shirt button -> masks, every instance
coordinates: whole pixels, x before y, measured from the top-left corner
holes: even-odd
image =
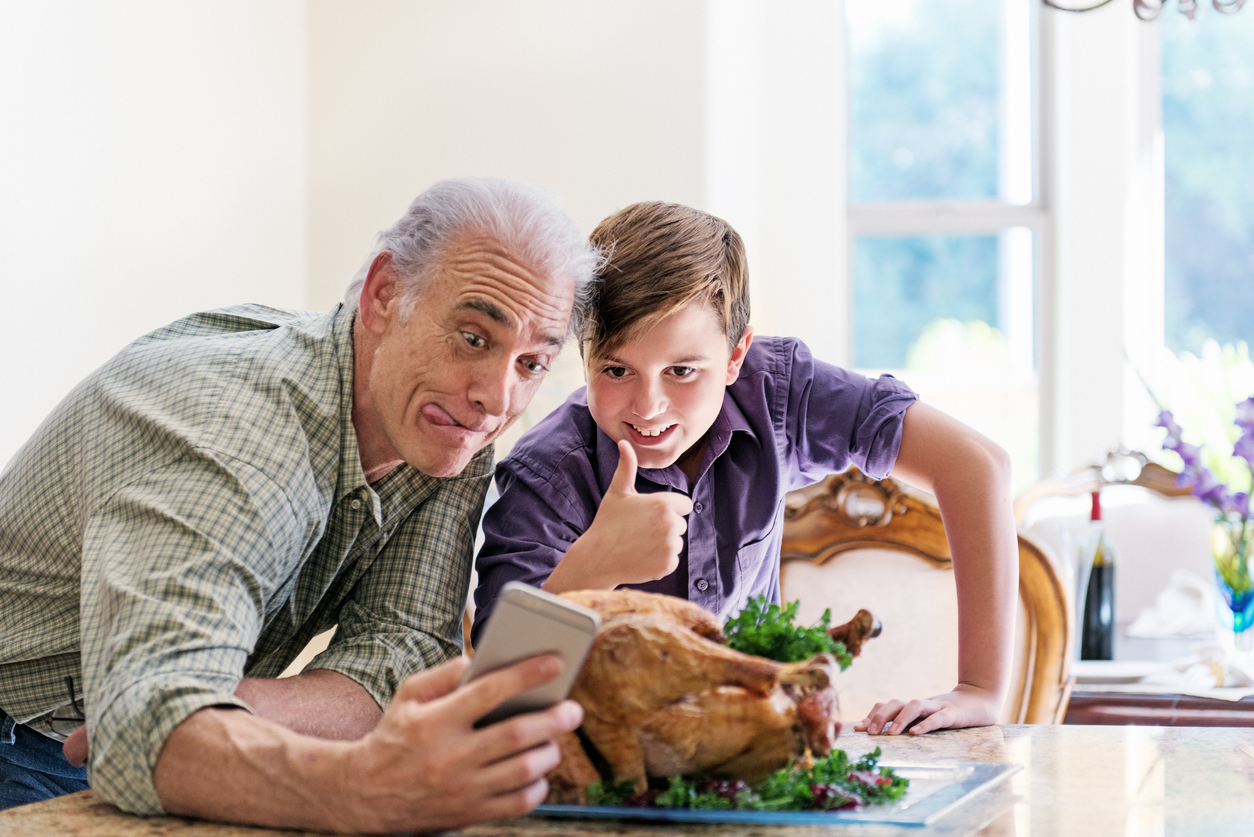
[[[698,590],[703,592],[707,590],[709,585],[705,579],[698,579],[695,586],[696,586]]]
[[[694,503],[694,509],[697,513],[701,513],[704,509],[704,505],[699,501]]]
[[[358,499],[353,499],[350,504],[352,509],[357,510],[361,508],[361,501]]]

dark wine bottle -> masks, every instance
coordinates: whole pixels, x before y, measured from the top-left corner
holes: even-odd
[[[1114,584],[1115,562],[1115,552],[1105,534],[1102,519],[1099,492],[1092,493],[1091,533],[1089,542],[1093,549],[1093,558],[1083,609],[1080,656],[1081,660],[1111,660],[1113,656],[1113,644],[1115,620]]]

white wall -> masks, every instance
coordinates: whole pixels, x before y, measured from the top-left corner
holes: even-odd
[[[74,383],[132,338],[191,311],[248,300],[297,307],[305,305],[305,4],[299,0],[217,0],[211,3],[170,3],[159,0],[0,0],[0,296],[7,306],[0,341],[0,467]]]
[[[459,175],[506,176],[553,190],[585,231],[615,210],[638,200],[657,199],[699,204],[704,198],[704,73],[703,4],[697,0],[550,0],[411,3],[394,0],[334,0],[309,6],[310,174],[309,271],[312,302],[321,307],[337,300],[380,229],[391,224],[419,192],[440,178]]]
[[[760,334],[786,334],[803,338],[820,358],[847,364],[849,287],[847,282],[844,22],[843,3],[820,0],[795,0],[786,4],[755,0],[712,0],[707,5],[706,193],[701,208],[727,219],[744,237],[749,263],[753,323]]]

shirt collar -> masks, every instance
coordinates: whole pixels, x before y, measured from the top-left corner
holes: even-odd
[[[358,442],[352,418],[355,368],[354,341],[353,329],[357,310],[340,305],[334,315],[332,335],[339,375],[340,388],[339,399],[340,458],[338,467],[335,498],[336,502],[368,485],[361,464]],[[376,506],[379,502],[371,490],[371,495]]]

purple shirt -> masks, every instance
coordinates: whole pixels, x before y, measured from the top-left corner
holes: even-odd
[[[624,586],[686,598],[725,619],[739,611],[751,596],[765,594],[778,603],[784,494],[854,465],[877,479],[889,474],[899,451],[904,411],[918,398],[906,385],[888,375],[872,380],[814,359],[806,345],[794,338],[766,338],[753,341],[737,381],[728,386],[695,482],[691,483],[678,466],[637,470],[637,492],[677,491],[692,497],[693,507],[677,571],[658,581]],[[488,510],[483,521],[485,541],[477,559],[475,640],[503,585],[512,579],[540,587],[577,538],[590,527],[619,462],[617,446],[592,420],[583,388],[525,434],[496,469],[499,498]]]

